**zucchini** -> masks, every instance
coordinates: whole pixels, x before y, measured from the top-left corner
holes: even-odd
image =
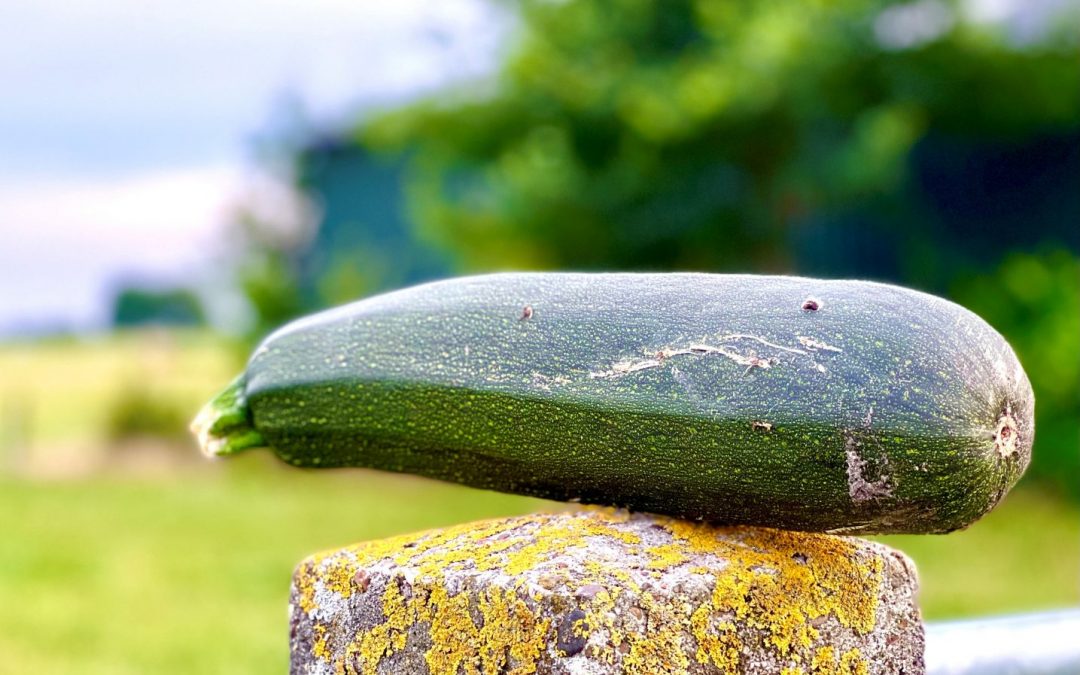
[[[205,407],[193,425],[207,455],[218,456],[267,445],[287,463],[305,467],[357,466],[417,474],[478,487],[560,500],[612,505],[714,522],[845,533],[942,532],[963,528],[991,509],[1016,482],[1029,462],[1033,433],[1033,392],[1016,356],[1003,338],[971,311],[930,295],[878,283],[744,275],[516,273],[460,278],[389,293],[301,319],[274,332],[255,351],[245,372]]]

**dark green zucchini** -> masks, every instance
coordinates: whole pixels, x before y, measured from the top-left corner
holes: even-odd
[[[606,504],[717,522],[836,532],[943,532],[965,527],[993,507],[1018,479],[1029,462],[1033,433],[1033,395],[1028,379],[1006,341],[976,315],[954,304],[922,293],[875,283],[782,277],[691,274],[504,274],[449,280],[386,294],[299,320],[275,332],[257,348],[245,372],[203,410],[194,425],[207,455],[227,455],[250,447],[269,446],[286,462],[305,467],[361,466],[418,474],[484,488],[570,501]]]

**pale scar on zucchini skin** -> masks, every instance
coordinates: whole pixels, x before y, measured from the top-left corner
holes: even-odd
[[[965,527],[995,505],[1027,468],[1034,433],[1032,389],[1015,355],[1000,335],[968,310],[932,296],[881,284],[773,277],[685,274],[642,275],[507,274],[451,280],[380,296],[301,320],[276,332],[257,349],[246,371],[203,419],[203,446],[223,455],[262,443],[299,467],[360,466],[408,472],[485,488],[557,499],[616,505],[693,519],[818,531],[883,532],[943,532]],[[215,414],[231,423],[214,425]]]

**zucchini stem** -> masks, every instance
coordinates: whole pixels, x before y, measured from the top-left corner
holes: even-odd
[[[244,375],[240,375],[203,407],[192,422],[191,429],[196,436],[201,450],[207,457],[217,457],[230,455],[251,448],[265,447],[266,442],[252,425],[250,412],[244,395],[245,381]]]

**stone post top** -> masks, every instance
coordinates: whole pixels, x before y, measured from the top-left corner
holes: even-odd
[[[914,566],[904,555],[883,545],[854,538],[746,527],[720,527],[643,514],[593,510],[524,516],[479,522],[355,545],[307,558],[295,571],[291,604],[293,673],[730,673],[922,673],[923,630],[914,600],[917,585]]]

